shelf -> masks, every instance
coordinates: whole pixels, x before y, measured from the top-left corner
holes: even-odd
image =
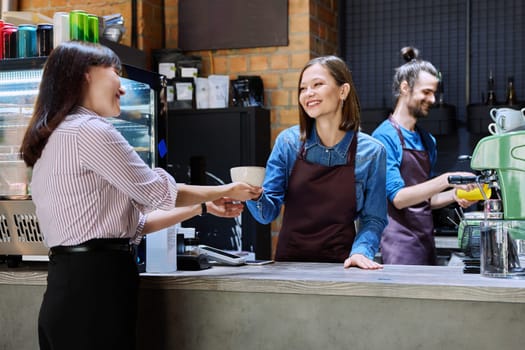
[[[48,57],[32,57],[30,58],[20,58],[4,59],[0,60],[0,71],[15,70],[24,70],[39,69],[43,68],[45,62]]]
[[[510,106],[508,105],[495,105],[475,104],[471,104],[467,106],[467,130],[472,133],[477,134],[489,134],[488,129],[488,125],[493,122],[492,118],[490,116],[490,110],[493,108],[510,108],[519,110],[525,106],[525,104],[519,104]]]

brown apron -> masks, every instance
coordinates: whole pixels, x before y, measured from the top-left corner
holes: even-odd
[[[381,253],[384,264],[424,265],[436,265],[435,245],[433,233],[433,219],[429,199],[416,205],[399,210],[394,207],[392,203],[388,201],[388,218],[389,222],[382,235],[381,246]],[[390,121],[397,131],[403,150],[400,172],[406,186],[412,186],[428,180],[430,175],[430,159],[427,151],[406,149],[404,139],[397,123],[390,119]],[[424,144],[427,149],[425,138],[420,132]]]
[[[357,145],[357,133],[355,133],[350,144],[347,157],[347,164],[331,167],[307,162],[305,158],[304,142],[292,170],[285,199],[285,208],[282,227],[279,236],[275,259],[279,261],[338,262],[343,262],[349,256],[356,234],[354,222],[356,215],[355,172],[355,157]]]

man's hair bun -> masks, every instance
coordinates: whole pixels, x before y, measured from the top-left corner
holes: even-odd
[[[419,54],[419,50],[413,47],[403,47],[401,50],[401,54],[403,58],[406,62],[409,62],[413,60],[418,58]]]

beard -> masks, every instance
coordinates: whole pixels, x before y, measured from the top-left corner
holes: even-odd
[[[426,107],[428,108],[423,108],[424,104],[419,104],[416,106],[408,106],[408,109],[410,113],[411,114],[416,118],[418,119],[427,117],[428,114],[430,110],[430,106]]]

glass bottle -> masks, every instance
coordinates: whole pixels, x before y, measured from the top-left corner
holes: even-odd
[[[439,78],[438,85],[438,104],[439,106],[443,106],[444,104],[444,86],[443,77],[441,71],[439,71],[438,74],[438,80]]]
[[[197,256],[200,254],[199,243],[200,243],[198,238],[185,238],[184,241],[184,245],[185,255],[192,255]]]
[[[488,80],[488,90],[487,101],[487,105],[494,105],[498,102],[496,102],[495,88],[494,76],[493,78],[492,70],[490,70]]]
[[[514,105],[516,102],[516,98],[514,84],[514,78],[515,77],[511,76],[509,78],[508,76],[507,87],[506,104],[509,105]]]

